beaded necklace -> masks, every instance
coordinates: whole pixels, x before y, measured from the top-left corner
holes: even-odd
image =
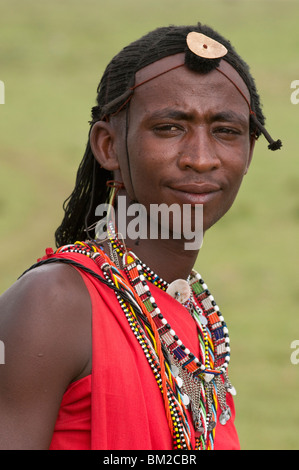
[[[231,413],[226,401],[226,390],[235,395],[235,390],[230,383],[227,374],[227,368],[230,357],[229,337],[227,327],[216,303],[200,275],[193,270],[187,282],[182,280],[169,284],[160,278],[132,253],[127,251],[110,226],[109,232],[110,254],[111,259],[104,253],[102,248],[95,244],[78,242],[74,245],[62,247],[56,252],[79,252],[92,258],[101,269],[106,280],[129,294],[126,298],[116,292],[117,298],[132,330],[141,346],[153,372],[163,397],[166,414],[173,439],[173,449],[191,449],[191,438],[186,409],[190,409],[195,430],[195,449],[213,449],[216,421],[217,407],[219,402],[221,410],[219,421],[224,425],[230,419]],[[147,282],[152,283],[178,300],[190,313],[196,323],[201,354],[198,358],[182,343],[160,310]],[[186,288],[186,283],[190,288],[189,295],[183,295],[180,300],[177,286]],[[119,257],[122,261],[125,277],[121,274]]]
[[[227,369],[230,359],[230,342],[228,329],[220,310],[202,277],[193,269],[188,280],[191,290],[189,296],[185,299],[179,300],[189,311],[196,322],[199,334],[198,335],[200,345],[205,351],[205,361],[200,362],[198,358],[187,349],[174,334],[173,339],[180,343],[176,344],[188,354],[190,359],[183,361],[184,366],[180,371],[185,375],[186,370],[191,374],[193,379],[197,378],[204,372],[202,376],[207,384],[212,380],[218,388],[219,401],[221,404],[222,413],[220,416],[220,422],[224,425],[230,418],[230,410],[226,403],[225,396],[225,389],[235,396],[236,392],[229,380],[227,374]],[[176,286],[184,283],[176,281],[170,285],[154,273],[146,264],[139,261],[142,267],[140,270],[143,276],[150,282],[171,295],[176,298]],[[111,256],[116,260],[117,256],[123,257],[125,253],[125,248],[116,235],[113,224],[109,223],[108,228],[109,241],[112,249]],[[158,318],[166,324],[171,335],[173,331],[160,312]],[[205,366],[213,357],[214,367],[210,368]],[[153,296],[150,296],[154,308],[156,306]],[[215,421],[210,423],[210,429],[215,426]],[[171,351],[175,350],[173,342],[171,346]],[[137,285],[137,280],[132,280],[133,284]],[[220,376],[224,377],[224,387]],[[149,311],[154,311],[150,307]],[[166,333],[162,334],[162,339]]]

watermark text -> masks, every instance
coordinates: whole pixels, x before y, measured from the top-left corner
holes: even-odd
[[[5,364],[5,347],[3,341],[0,340],[0,365],[3,364]]]
[[[293,340],[290,346],[294,351],[291,354],[290,359],[292,364],[294,365],[298,365],[299,363],[299,340]]]
[[[200,203],[196,205],[184,204],[181,206],[175,203],[171,205],[163,204],[151,204],[149,211],[141,203],[134,203],[127,206],[126,200],[126,196],[119,196],[117,204],[117,216],[113,206],[107,203],[98,205],[95,212],[96,217],[102,218],[96,226],[95,234],[98,240],[105,240],[107,237],[107,223],[111,222],[116,224],[118,233],[122,235],[124,239],[128,237],[132,240],[143,239],[183,239],[185,250],[199,250],[203,241],[203,207]]]
[[[292,104],[296,104],[295,105],[299,103],[299,80],[295,80],[291,82],[291,89],[295,89],[294,90],[291,94],[290,99]]]
[[[5,104],[5,87],[4,82],[0,80],[0,104]]]

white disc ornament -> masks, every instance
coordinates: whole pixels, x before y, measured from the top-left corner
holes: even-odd
[[[187,35],[187,44],[190,50],[199,57],[211,59],[219,58],[225,56],[228,52],[225,46],[209,37],[201,33],[193,31]]]
[[[187,281],[183,279],[178,279],[169,284],[169,285],[166,291],[169,295],[183,304],[184,303],[190,298],[191,294],[191,290],[189,285]]]

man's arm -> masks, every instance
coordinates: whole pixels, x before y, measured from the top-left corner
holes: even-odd
[[[38,268],[28,273],[18,281],[0,297],[0,337],[5,349],[5,363],[0,365],[0,449],[48,449],[50,444],[56,419],[63,393],[71,382],[90,373],[91,367],[91,305],[89,295],[81,276],[76,270],[69,266],[58,264]]]

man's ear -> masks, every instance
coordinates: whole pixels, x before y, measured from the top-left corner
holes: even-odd
[[[93,154],[96,159],[101,166],[107,170],[113,171],[119,169],[119,165],[116,151],[115,138],[115,131],[109,122],[103,121],[97,121],[93,126],[91,130],[90,137],[90,143]]]
[[[248,159],[246,167],[244,174],[245,175],[246,175],[249,169],[252,159],[254,151],[256,140],[254,136],[252,135],[250,139],[250,146]]]

